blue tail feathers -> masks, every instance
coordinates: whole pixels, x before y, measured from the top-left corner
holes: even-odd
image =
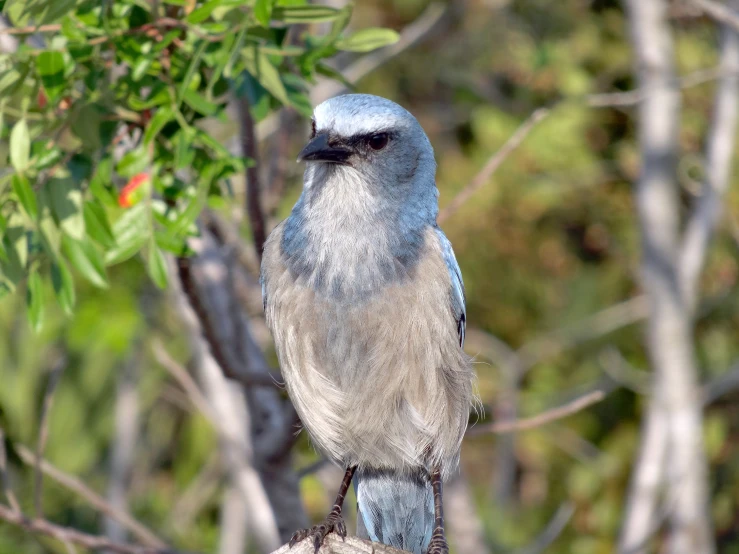
[[[424,554],[432,535],[434,522],[434,506],[432,486],[424,469],[414,473],[401,473],[390,470],[360,470],[356,473],[354,481],[358,505],[358,536],[418,554]]]

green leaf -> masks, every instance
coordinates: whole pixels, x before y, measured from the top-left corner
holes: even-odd
[[[42,279],[38,271],[33,271],[28,278],[26,295],[27,315],[32,328],[35,332],[39,331],[42,325],[43,319],[43,284]]]
[[[283,83],[282,83],[278,69],[271,63],[269,59],[255,44],[242,50],[242,57],[246,70],[268,91],[278,100],[284,105],[289,105],[289,99]]]
[[[270,22],[273,8],[273,4],[272,0],[256,0],[254,8],[254,15],[256,19],[261,25],[265,27],[269,27]]]
[[[205,116],[212,116],[219,110],[220,106],[207,100],[196,91],[188,89],[184,93],[183,100],[189,107]]]
[[[36,66],[37,72],[43,84],[46,93],[51,101],[57,100],[60,96],[66,84],[67,80],[65,77],[65,64],[62,52],[46,50],[40,53],[36,60]]]
[[[183,99],[183,97],[188,90],[191,90],[190,85],[193,79],[196,75],[197,70],[200,64],[201,59],[208,45],[207,41],[202,41],[195,52],[190,62],[186,73],[178,88],[176,101],[178,106]],[[198,82],[201,76],[197,74]]]
[[[75,303],[75,293],[73,277],[67,265],[63,260],[59,259],[51,267],[51,275],[53,288],[58,302],[63,311],[68,315],[72,315]]]
[[[140,146],[137,148],[128,152],[121,158],[116,167],[116,172],[120,175],[126,177],[131,177],[145,171],[150,164],[150,157],[147,149]]]
[[[185,238],[173,235],[165,231],[157,230],[155,236],[156,244],[162,249],[170,252],[179,257],[186,257],[192,255],[194,252],[189,247]]]
[[[84,104],[80,109],[76,110],[70,126],[72,131],[81,141],[84,147],[90,150],[96,150],[102,146],[101,131],[100,124],[101,126],[102,117],[98,106],[94,104]]]
[[[96,286],[102,288],[108,288],[109,285],[105,269],[104,261],[102,256],[92,243],[87,240],[78,240],[65,236],[62,240],[62,249],[72,265],[91,283]]]
[[[211,0],[200,7],[194,10],[185,18],[185,22],[192,24],[199,24],[209,18],[213,11],[220,6],[223,2],[219,0]]]
[[[0,93],[2,93],[8,88],[18,84],[22,76],[20,72],[16,68],[12,68],[0,73]]]
[[[48,183],[38,192],[38,224],[43,246],[46,251],[51,257],[55,259],[59,256],[61,243],[61,233],[53,216],[52,205]]]
[[[149,123],[143,137],[143,144],[146,145],[150,144],[168,122],[172,120],[174,116],[172,109],[168,107],[158,108],[155,114],[149,122]]]
[[[341,14],[341,10],[325,6],[311,5],[306,5],[302,6],[293,6],[287,7],[277,6],[272,11],[272,19],[284,22],[288,24],[332,21],[338,18]]]
[[[8,220],[8,225],[2,237],[2,241],[5,252],[6,258],[0,265],[2,269],[2,275],[3,281],[12,291],[16,286],[24,276],[28,255],[28,240],[26,230],[23,224],[23,216],[17,213],[12,213]]]
[[[98,202],[94,200],[84,203],[84,209],[83,209],[86,228],[90,237],[101,245],[106,248],[112,248],[115,244],[115,239],[106,214],[105,208]]]
[[[36,196],[27,178],[21,174],[14,174],[11,179],[13,191],[14,191],[24,209],[30,218],[35,219],[38,212]]]
[[[125,210],[120,218],[114,222],[112,228],[115,239],[116,245],[105,253],[105,261],[106,265],[110,265],[122,262],[136,254],[147,241],[151,232],[148,211],[148,206],[144,203],[136,205],[129,209]]]
[[[134,82],[140,81],[146,73],[151,65],[153,60],[149,58],[139,58],[133,68],[131,72],[131,77]]]
[[[12,166],[19,172],[23,171],[28,167],[30,152],[30,138],[28,126],[25,119],[21,119],[16,123],[11,132],[10,137],[10,158]]]
[[[167,287],[168,279],[168,275],[166,259],[154,240],[152,239],[149,244],[147,260],[147,271],[152,280],[159,288],[164,289]]]
[[[400,37],[396,31],[384,28],[366,28],[358,31],[346,37],[337,40],[335,44],[336,48],[346,51],[361,52],[366,52],[392,44],[398,41]]]
[[[106,205],[113,206],[118,206],[117,193],[113,190],[112,183],[113,160],[112,157],[105,157],[97,165],[95,172],[90,182],[89,188],[94,197]]]
[[[53,178],[49,180],[48,187],[51,203],[52,210],[57,220],[62,231],[69,236],[78,240],[82,240],[85,235],[85,222],[83,212],[83,198],[81,186],[70,177],[63,178]]]
[[[323,38],[322,43],[324,45],[329,45],[334,42],[348,25],[353,11],[353,4],[349,3],[340,10],[332,24],[330,32]]]
[[[42,328],[44,307],[43,290],[43,283],[41,275],[35,270],[30,273],[27,283],[26,296],[27,315],[33,331],[37,332]]]
[[[193,139],[195,138],[195,132],[190,128],[185,129],[180,129],[176,136],[175,143],[176,148],[175,152],[174,163],[175,169],[181,169],[190,165],[195,155],[195,150],[192,146]]]

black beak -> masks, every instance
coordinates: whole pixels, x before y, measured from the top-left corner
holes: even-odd
[[[352,153],[349,148],[341,145],[329,145],[329,135],[324,133],[318,135],[309,142],[298,155],[298,161],[317,161],[341,164],[345,164]]]

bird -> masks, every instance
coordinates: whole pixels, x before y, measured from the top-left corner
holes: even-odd
[[[391,100],[368,94],[346,94],[326,100],[313,110],[310,139],[297,158],[306,164],[302,192],[288,217],[274,228],[265,242],[260,276],[266,321],[271,331],[287,392],[315,447],[346,471],[333,508],[324,523],[295,532],[289,544],[312,539],[317,553],[329,532],[347,536],[341,508],[353,480],[358,510],[357,535],[418,554],[447,554],[441,485],[458,467],[462,440],[474,401],[474,374],[470,357],[463,350],[466,321],[465,292],[461,272],[450,242],[437,224],[438,196],[434,150],[424,130],[412,114]]]

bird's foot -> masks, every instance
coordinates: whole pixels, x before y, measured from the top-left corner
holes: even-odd
[[[449,554],[449,548],[445,538],[443,534],[434,533],[427,550],[427,554]]]
[[[311,528],[300,530],[294,533],[289,543],[290,549],[299,542],[311,537],[315,548],[315,553],[317,553],[321,547],[326,536],[333,532],[337,533],[343,540],[347,535],[346,526],[341,514],[341,510],[332,510],[324,522]]]

